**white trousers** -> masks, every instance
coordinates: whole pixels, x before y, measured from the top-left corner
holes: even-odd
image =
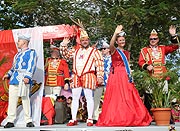
[[[9,98],[8,109],[8,113],[7,122],[11,122],[14,123],[14,121],[16,118],[17,107],[18,101],[18,92],[19,90],[18,85],[10,85],[9,88]],[[31,114],[30,99],[29,97],[30,85],[27,85],[28,89],[27,90],[27,94],[29,95],[21,97],[22,101],[22,104],[24,112],[24,119],[26,123],[31,122],[32,122]]]
[[[54,87],[48,86],[46,86],[44,87],[45,91],[45,95],[49,95],[53,94],[54,95],[60,96],[61,92],[61,88],[63,87],[59,86],[52,86]]]
[[[87,103],[88,119],[92,119],[93,112],[94,106],[93,94],[93,90],[86,88],[79,87],[77,88],[73,88],[72,91],[72,104],[71,108],[72,118],[74,120],[76,120],[78,108],[79,108],[79,101],[81,94],[83,88],[84,92]]]
[[[93,116],[93,120],[98,120],[99,114],[100,114],[99,109],[101,97],[104,89],[104,86],[99,86],[101,87],[97,87],[94,91],[94,109]]]

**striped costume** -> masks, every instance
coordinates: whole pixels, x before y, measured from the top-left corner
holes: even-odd
[[[66,59],[73,58],[73,74],[72,78],[73,80],[73,86],[74,88],[79,87],[94,89],[96,88],[96,84],[97,82],[96,77],[101,77],[102,79],[104,74],[103,59],[101,53],[101,52],[94,48],[90,47],[86,49],[80,48],[76,50],[72,51],[73,50],[68,51],[67,46],[60,46],[60,50],[62,53],[62,54]]]
[[[97,84],[97,77],[102,78],[103,81],[104,69],[104,67],[103,60],[101,52],[94,48],[90,47],[85,48],[81,48],[74,50],[70,50],[69,52],[67,46],[63,46],[63,43],[61,43],[60,50],[61,54],[67,59],[72,58],[73,60],[72,88],[72,111],[71,109],[72,115],[72,121],[70,120],[68,124],[69,125],[76,125],[76,121],[77,113],[79,105],[79,101],[82,90],[84,90],[85,97],[87,101],[87,105],[88,115],[87,123],[88,125],[90,119],[91,123],[92,125],[92,116],[94,108],[93,89],[95,89]]]

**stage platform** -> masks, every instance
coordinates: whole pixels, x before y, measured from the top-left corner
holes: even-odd
[[[95,126],[91,127],[87,127],[85,123],[79,123],[77,126],[69,127],[66,126],[66,124],[58,124],[42,126],[30,128],[24,127],[17,127],[5,129],[2,127],[0,127],[0,131],[20,131],[24,130],[29,131],[169,131],[169,126],[156,126],[153,124],[149,125],[151,126],[139,127],[97,127]],[[176,131],[180,131],[180,124],[178,123],[174,125],[171,126],[175,127]]]

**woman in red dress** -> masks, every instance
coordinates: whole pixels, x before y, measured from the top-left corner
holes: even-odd
[[[96,126],[147,126],[151,124],[152,119],[149,113],[143,103],[132,81],[131,76],[130,69],[128,65],[128,62],[130,58],[130,56],[129,52],[124,50],[125,42],[125,32],[122,31],[123,26],[122,25],[118,25],[110,42],[110,48],[112,60],[112,68],[108,81],[104,98],[104,100],[103,104],[102,111],[96,124]],[[115,41],[116,42],[118,46],[117,49],[114,45]]]

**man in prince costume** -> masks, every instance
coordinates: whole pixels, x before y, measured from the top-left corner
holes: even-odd
[[[72,108],[71,112],[72,114],[72,118],[73,119],[68,122],[67,126],[74,126],[78,124],[76,116],[77,116],[77,113],[79,105],[79,99],[82,91],[83,89],[87,102],[87,109],[88,113],[87,126],[93,126],[93,121],[92,117],[94,108],[93,91],[96,87],[96,83],[101,84],[103,83],[104,68],[102,55],[100,51],[92,47],[90,47],[90,42],[89,37],[86,31],[82,29],[81,28],[80,38],[80,43],[81,41],[80,48],[79,48],[73,51],[72,50],[68,50],[67,45],[70,41],[69,38],[64,38],[64,39],[60,46],[60,51],[62,52],[62,56],[68,59],[68,58],[72,58],[73,60],[73,67],[72,84],[71,82],[72,88]]]

